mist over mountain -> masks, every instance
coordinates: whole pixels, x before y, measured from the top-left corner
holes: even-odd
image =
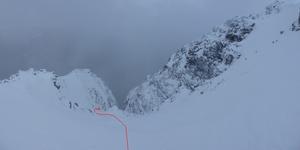
[[[300,0],[278,0],[266,5],[262,9],[254,13],[232,17],[182,46],[174,49],[174,53],[168,56],[168,61],[158,69],[146,76],[144,81],[130,91],[124,101],[117,100],[103,78],[89,69],[75,69],[63,75],[44,69],[26,69],[12,75],[8,78],[0,81],[0,150],[139,150],[285,150],[300,150],[300,103],[299,99],[300,79],[299,61],[300,53],[299,49],[300,31]],[[58,45],[47,40],[48,36],[39,37],[35,40],[41,40],[41,48],[51,48],[64,45]],[[39,59],[45,58],[50,59],[52,54],[58,54],[47,50],[47,54],[40,51],[27,51],[29,56],[39,54]],[[77,56],[79,62],[87,53],[77,51],[82,57]],[[119,80],[129,81],[124,72]],[[126,70],[131,74],[138,75],[137,70]],[[67,35],[71,38],[76,37],[73,30]],[[74,50],[66,51],[65,56],[72,55]],[[129,55],[133,58],[145,59],[136,55]],[[59,43],[64,40],[51,36]],[[9,54],[19,54],[18,51],[10,51]],[[22,56],[19,61],[29,62]],[[63,55],[59,55],[61,60],[67,59]],[[50,31],[49,35],[59,35]],[[70,40],[71,45],[77,42]],[[17,2],[11,0],[7,4]],[[60,30],[64,34],[68,30]],[[22,40],[23,36],[16,36]],[[99,62],[89,59],[93,63]],[[124,3],[115,3],[121,6]],[[98,58],[95,52],[93,57]],[[124,56],[129,54],[124,51]],[[104,63],[108,67],[113,67]]]
[[[129,0],[124,1],[120,0],[89,1],[75,0],[70,1],[66,0],[0,0],[0,66],[1,70],[0,77],[2,79],[6,78],[15,73],[21,69],[26,70],[30,68],[42,69],[46,69],[50,71],[55,71],[56,74],[63,75],[77,68],[89,68],[95,73],[103,78],[115,94],[117,99],[124,100],[128,92],[131,88],[140,84],[144,80],[146,75],[154,72],[163,66],[167,61],[168,57],[184,44],[189,42],[212,29],[213,26],[223,23],[226,19],[239,15],[245,15],[262,9],[270,0],[228,0],[224,1],[216,0],[153,0],[149,1]]]

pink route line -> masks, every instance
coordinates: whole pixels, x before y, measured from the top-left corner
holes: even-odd
[[[111,117],[121,124],[124,128],[125,132],[125,137],[126,149],[124,150],[129,150],[129,143],[128,132],[128,128],[126,124],[118,117],[115,115],[111,113],[102,112],[100,108],[101,107],[95,107],[94,110],[95,113],[100,116],[106,116]]]

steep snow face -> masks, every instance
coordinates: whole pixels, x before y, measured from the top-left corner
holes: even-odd
[[[180,49],[172,56],[167,64],[157,73],[148,77],[146,82],[141,85],[130,92],[127,98],[126,111],[136,113],[141,113],[158,110],[160,105],[167,100],[172,100],[174,95],[183,89],[187,89],[193,91],[208,84],[209,80],[218,76],[228,69],[241,55],[237,49],[240,45],[238,44],[243,41],[255,28],[255,16],[250,16],[246,17],[237,17],[228,21],[222,26],[214,28],[212,33],[206,35],[200,39],[189,44]]]
[[[59,77],[54,78],[54,83],[53,81],[54,86],[58,89],[59,93],[59,97],[61,101],[63,101],[66,106],[72,109],[77,109],[88,110],[92,111],[95,106],[99,106],[103,110],[107,110],[115,105],[116,105],[116,101],[111,91],[104,84],[102,80],[88,70],[75,70],[69,74],[65,76]]]
[[[261,21],[270,17],[271,16],[279,16],[284,6],[290,5],[292,4],[279,1],[277,1],[266,7],[265,13],[254,15],[250,15],[246,17],[237,17],[227,21],[224,25],[214,28],[212,32],[202,37],[201,39],[188,44],[181,48],[172,56],[167,64],[158,72],[152,75],[148,76],[146,81],[141,85],[131,90],[126,99],[126,106],[125,110],[129,112],[141,114],[159,109],[161,105],[167,101],[172,102],[178,93],[187,90],[191,92],[196,91],[203,94],[209,86],[216,86],[211,83],[211,80],[225,72],[227,70],[242,56],[241,49],[243,42],[257,27],[256,22]],[[292,26],[292,30],[296,31],[298,26],[295,22]],[[274,25],[270,24],[270,28]]]
[[[240,44],[238,50],[242,56],[225,72],[218,76],[210,80],[211,84],[207,88],[203,94],[197,89],[192,93],[188,90],[183,90],[175,96],[172,104],[166,103],[160,107],[160,111],[145,115],[140,119],[142,123],[130,123],[129,125],[138,135],[130,140],[139,142],[133,145],[133,149],[144,149],[145,145],[152,150],[245,150],[300,150],[300,96],[299,92],[300,86],[300,69],[299,71],[300,57],[299,45],[300,37],[300,31],[290,31],[291,24],[298,18],[299,9],[300,5],[292,5],[286,4],[281,9],[280,13],[264,16],[256,22],[255,30],[244,40]]]
[[[3,150],[97,150],[101,149],[120,150],[123,148],[123,131],[118,124],[107,118],[99,118],[94,116],[89,113],[83,113],[83,111],[74,111],[75,108],[69,109],[63,106],[61,102],[67,102],[78,103],[78,108],[90,109],[94,102],[100,104],[104,104],[105,108],[109,108],[114,102],[113,96],[104,94],[110,94],[101,82],[101,80],[86,70],[77,70],[63,77],[57,77],[52,73],[45,71],[35,71],[31,69],[27,71],[21,71],[7,80],[1,81],[0,88],[0,149]],[[79,98],[92,98],[90,99],[81,99]],[[95,92],[100,97],[96,97]],[[92,89],[93,93],[89,93]]]
[[[93,74],[88,70],[75,70],[68,75],[59,77],[52,73],[44,70],[39,71],[35,71],[31,69],[27,71],[21,71],[17,74],[10,77],[10,79],[1,81],[0,86],[4,89],[13,85],[19,88],[24,88],[34,99],[36,96],[45,95],[49,96],[53,98],[53,100],[59,100],[67,107],[71,109],[92,110],[96,106],[101,106],[102,110],[106,110],[112,107],[116,104],[116,101],[110,90],[106,87],[100,78]],[[16,90],[15,93],[10,94],[18,94],[18,90]]]

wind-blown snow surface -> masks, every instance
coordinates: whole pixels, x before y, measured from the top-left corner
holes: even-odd
[[[125,116],[116,109],[108,109],[122,116],[129,126],[129,140],[131,150],[247,150],[300,150],[300,97],[299,93],[300,85],[300,72],[299,68],[300,60],[299,42],[300,38],[300,32],[291,30],[292,25],[298,18],[298,9],[300,5],[292,5],[286,4],[280,13],[263,17],[256,22],[256,28],[240,45],[241,58],[225,72],[211,81],[211,86],[207,87],[206,92],[202,94],[198,91],[191,93],[187,90],[177,94],[173,103],[165,103],[159,111],[141,116]],[[43,76],[37,80],[29,81],[31,86],[20,84],[16,82],[3,83],[0,87],[0,150],[7,150],[119,150],[125,149],[122,128],[112,120],[108,118],[103,118],[80,111],[74,111],[63,106],[56,95],[56,89],[49,86],[49,76]],[[49,88],[39,88],[34,86],[37,85]]]

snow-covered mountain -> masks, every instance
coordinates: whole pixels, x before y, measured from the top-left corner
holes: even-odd
[[[59,93],[60,100],[66,102],[67,107],[74,109],[78,108],[92,111],[95,106],[99,106],[103,110],[107,110],[112,107],[116,105],[116,101],[112,93],[108,87],[106,87],[102,80],[94,74],[87,70],[73,70],[69,75],[59,77],[55,77],[53,82],[54,86],[58,89]]]
[[[84,150],[88,149],[93,150],[100,149],[104,147],[109,147],[113,150],[117,150],[123,148],[120,141],[124,141],[121,136],[123,130],[111,120],[106,119],[96,118],[88,112],[96,105],[102,106],[102,110],[114,109],[115,100],[109,89],[104,85],[102,81],[88,70],[76,70],[67,75],[59,77],[52,73],[44,70],[35,71],[31,69],[26,71],[22,71],[10,77],[10,79],[1,81],[0,86],[0,150]],[[115,128],[116,133],[111,133],[110,128]],[[120,143],[116,145],[115,142]]]
[[[53,100],[58,100],[64,105],[68,108],[72,109],[76,109],[87,110],[92,111],[95,106],[100,106],[103,110],[107,110],[112,107],[116,105],[116,101],[111,91],[106,87],[101,79],[87,69],[75,70],[67,75],[63,76],[58,76],[52,73],[45,70],[41,70],[37,71],[31,69],[26,71],[21,71],[17,74],[10,77],[10,79],[1,81],[0,86],[3,88],[13,86],[13,87],[24,88],[19,90],[13,90],[9,93],[15,95],[19,95],[18,92],[21,91],[25,91],[29,93],[34,98],[40,98],[49,96],[54,97]]]
[[[29,70],[20,72],[9,79],[1,81],[0,86],[0,150],[125,150],[124,133],[123,127],[110,118],[103,117],[81,111],[72,111],[80,109],[88,110],[98,104],[101,108],[117,115],[128,125],[130,150],[256,150],[300,150],[300,97],[299,93],[300,85],[300,53],[299,49],[300,33],[299,11],[300,5],[299,0],[295,0],[291,2],[276,2],[271,5],[262,13],[245,17],[237,17],[214,29],[213,32],[179,50],[171,58],[167,65],[157,73],[149,77],[147,81],[132,91],[128,98],[127,111],[139,114],[161,109],[144,115],[134,115],[123,112],[114,107],[115,101],[110,91],[106,88],[101,80],[87,70],[77,70],[65,76],[59,77],[50,72]]]
[[[257,32],[265,32],[263,31],[255,31],[264,25],[269,23],[268,28],[274,28],[274,32],[284,34],[281,36],[289,36],[283,32],[299,31],[300,15],[296,7],[294,13],[286,17],[293,17],[292,20],[283,20],[288,24],[280,29],[275,30],[275,24],[270,23],[270,19],[276,17],[280,20],[280,18],[287,10],[282,8],[289,4],[282,1],[277,1],[266,7],[267,8],[263,13],[241,17],[236,17],[228,21],[222,25],[214,28],[212,32],[205,35],[200,39],[186,45],[182,48],[178,49],[176,53],[172,55],[168,63],[158,72],[152,75],[148,76],[145,82],[131,91],[130,92],[126,100],[126,111],[139,114],[152,111],[158,110],[162,104],[168,101],[172,102],[178,93],[184,90],[191,92],[205,93],[207,89],[217,84],[212,82],[213,79],[221,75],[242,58],[248,57],[242,53],[248,50],[244,45],[250,42],[246,41],[248,36],[254,34]],[[269,36],[263,41],[267,44],[275,37]],[[256,50],[259,51],[262,47],[253,42],[252,44],[257,45]],[[278,42],[275,39],[273,43]]]

